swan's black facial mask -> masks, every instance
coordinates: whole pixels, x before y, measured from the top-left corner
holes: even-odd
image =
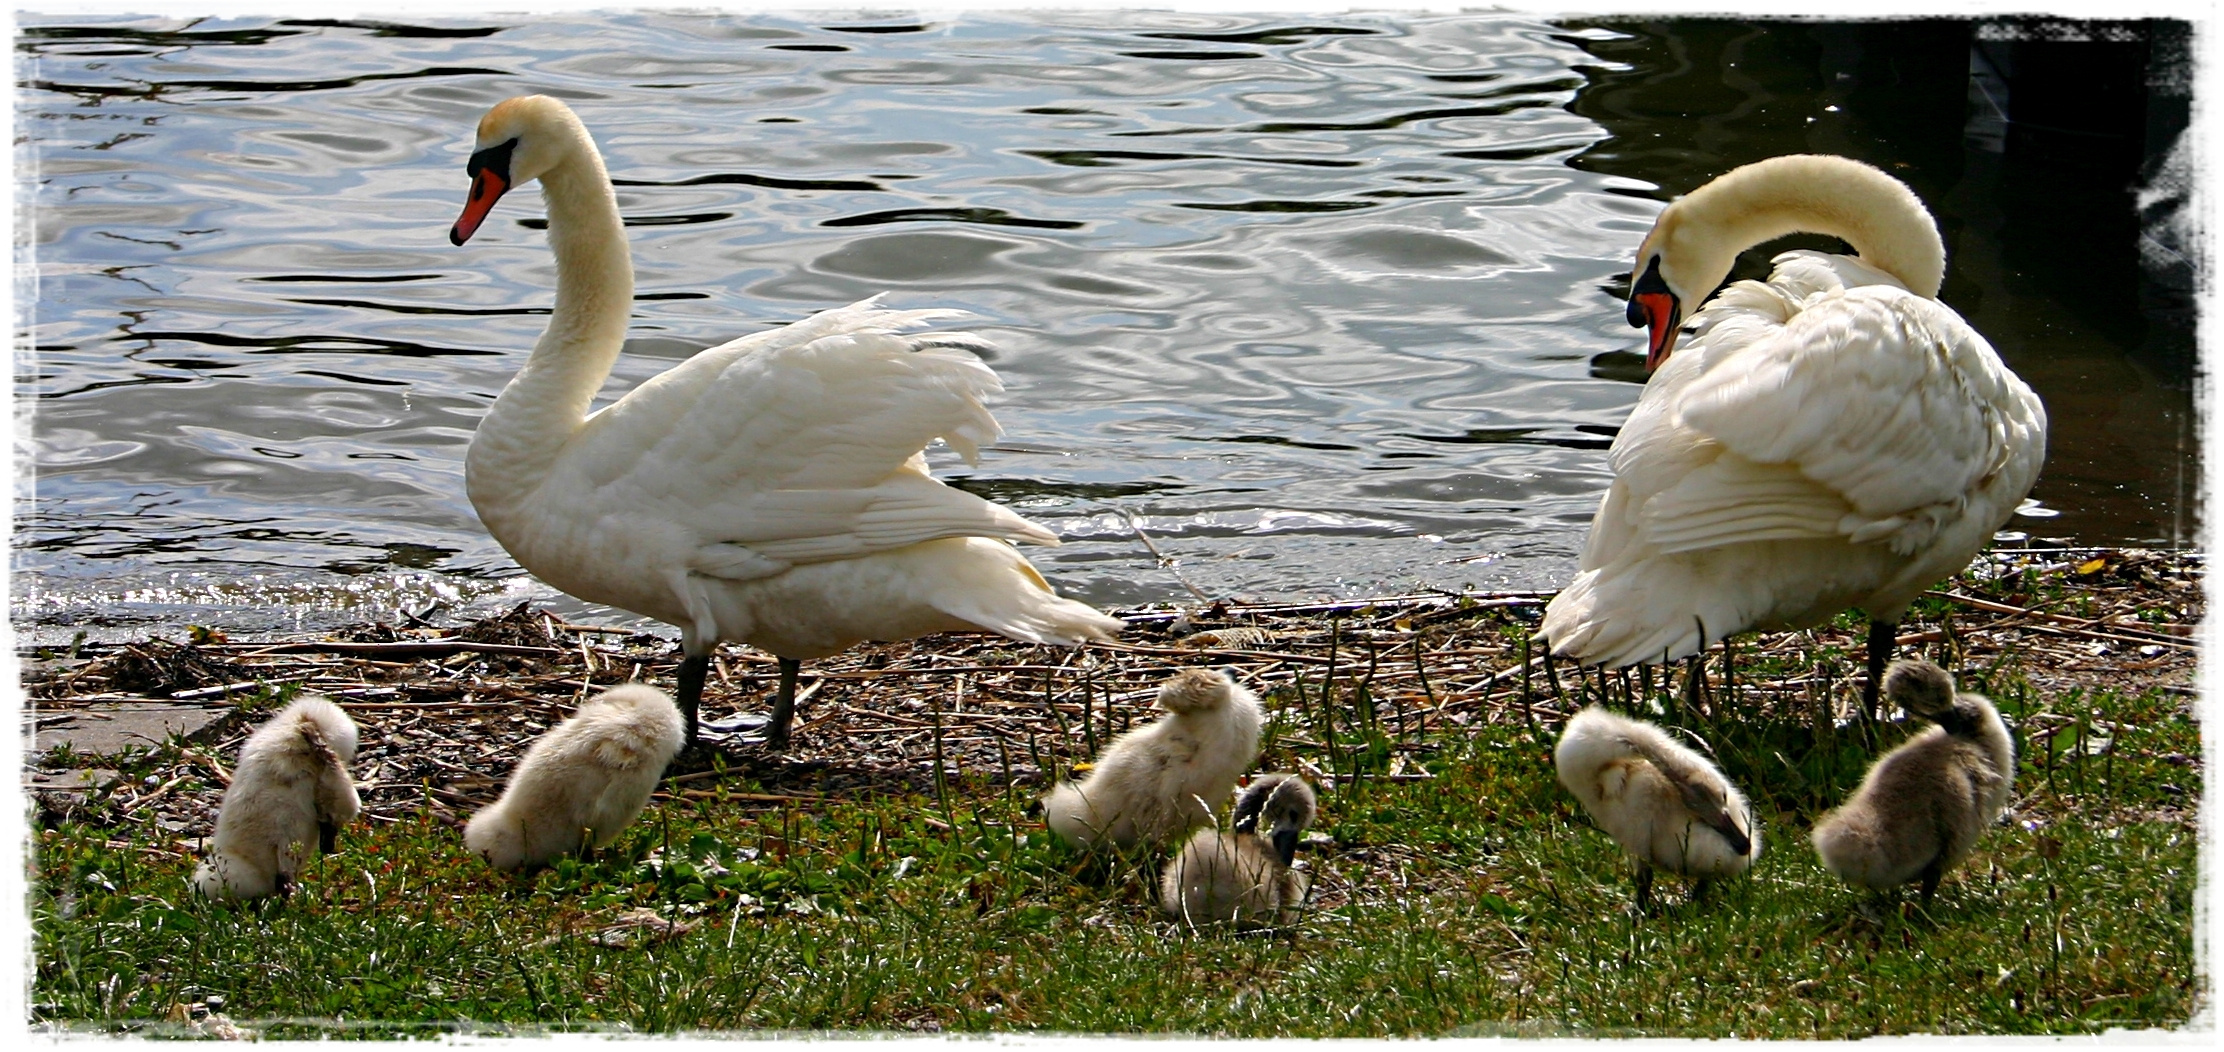
[[[1643,272],[1633,283],[1627,307],[1627,319],[1632,327],[1650,327],[1646,365],[1648,373],[1654,370],[1671,354],[1681,320],[1680,302],[1660,274],[1660,258],[1655,254]]]
[[[451,244],[461,245],[472,236],[484,220],[495,203],[513,184],[510,174],[511,159],[517,144],[516,138],[497,145],[480,150],[471,155],[467,163],[467,172],[473,179],[470,195],[459,218],[451,229]]]

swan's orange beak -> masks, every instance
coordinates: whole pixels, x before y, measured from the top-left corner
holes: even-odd
[[[1680,327],[1681,311],[1679,299],[1660,274],[1660,257],[1655,254],[1643,271],[1633,281],[1626,315],[1630,326],[1649,328],[1649,338],[1646,368],[1649,373],[1657,369],[1671,354]]]
[[[460,246],[473,236],[498,200],[512,185],[509,173],[511,156],[517,144],[516,138],[498,145],[474,152],[467,163],[467,171],[473,178],[470,194],[462,212],[450,231],[451,244]]]
[[[1642,324],[1650,330],[1646,368],[1649,373],[1657,369],[1671,353],[1680,327],[1680,309],[1675,296],[1666,292],[1649,292],[1632,296],[1630,312],[1634,324]]]
[[[460,246],[472,236],[482,223],[495,203],[509,188],[504,178],[491,170],[483,169],[474,176],[470,194],[462,212],[450,231],[451,244]]]

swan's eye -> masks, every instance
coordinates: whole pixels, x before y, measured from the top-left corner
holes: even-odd
[[[483,171],[491,171],[505,183],[512,183],[509,173],[512,155],[518,143],[517,139],[513,138],[501,144],[474,152],[467,161],[467,175],[475,178]]]

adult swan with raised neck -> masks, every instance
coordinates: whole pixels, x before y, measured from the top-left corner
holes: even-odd
[[[1865,698],[1871,711],[1897,624],[1918,593],[1966,566],[2013,513],[2034,483],[2044,457],[2046,417],[2039,399],[1956,312],[1935,300],[1945,273],[1944,248],[1931,216],[1909,188],[1874,167],[1841,157],[1794,154],[1737,168],[1666,207],[1639,249],[1627,310],[1631,325],[1649,327],[1649,383],[1609,451],[1614,477],[1593,522],[1575,580],[1549,604],[1541,630],[1556,654],[1610,667],[1683,658],[1726,636],[1752,628],[1807,628],[1857,605],[1871,617]],[[1682,318],[1724,279],[1739,251],[1795,231],[1828,234],[1848,242],[1855,256],[1796,250],[1775,257],[1769,280],[1735,282],[1684,323]]]
[[[701,351],[591,415],[586,409],[620,353],[632,302],[633,274],[616,198],[599,153],[578,117],[553,97],[527,96],[499,102],[481,120],[468,166],[473,187],[450,237],[458,246],[474,234],[504,191],[537,179],[543,188],[558,279],[549,327],[478,426],[465,462],[468,496],[491,534],[529,573],[574,596],[671,623],[683,634],[678,699],[692,745],[708,660],[721,639],[747,643],[779,657],[780,682],[766,737],[772,749],[785,748],[799,660],[832,655],[861,641],[905,639],[944,630],[989,630],[1029,642],[1067,644],[1111,638],[1122,622],[1057,594],[1009,542],[1058,543],[1054,533],[999,506],[932,478],[921,451],[938,437],[971,461],[1000,431],[982,400],[1002,387],[974,352],[988,345],[970,333],[901,334],[960,311],[880,311],[871,299]]]

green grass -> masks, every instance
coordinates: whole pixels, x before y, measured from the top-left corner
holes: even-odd
[[[1322,1036],[1481,1034],[1850,1037],[1881,1033],[2070,1033],[2183,1024],[2203,996],[2191,949],[2195,878],[2198,730],[2177,697],[2078,691],[2044,700],[2009,670],[1985,684],[2022,728],[2016,822],[1994,828],[1926,910],[1908,898],[1882,909],[1822,871],[1804,840],[1808,823],[1857,781],[1870,755],[1905,731],[1834,728],[1817,741],[1813,721],[1735,719],[1735,687],[1718,681],[1712,717],[1687,711],[1660,681],[1660,718],[1701,732],[1762,810],[1766,849],[1752,874],[1693,904],[1669,877],[1654,916],[1633,915],[1627,863],[1554,781],[1547,738],[1515,716],[1466,728],[1405,735],[1356,689],[1270,695],[1281,735],[1262,764],[1342,774],[1322,795],[1324,846],[1308,850],[1320,905],[1288,936],[1195,936],[1163,923],[1148,897],[1148,861],[1092,858],[1055,842],[992,775],[953,773],[946,804],[934,794],[860,797],[812,811],[712,799],[659,802],[605,855],[520,878],[490,874],[429,811],[350,830],[289,903],[236,907],[199,902],[186,888],[193,861],[102,819],[100,803],[37,836],[33,860],[37,1015],[79,1030],[181,1031],[157,1022],[172,1004],[221,993],[225,1013],[268,1038],[754,1029],[1113,1031]],[[634,907],[695,925],[686,932],[605,946],[596,933]],[[1756,654],[1738,673],[1756,681],[1795,660]]]

